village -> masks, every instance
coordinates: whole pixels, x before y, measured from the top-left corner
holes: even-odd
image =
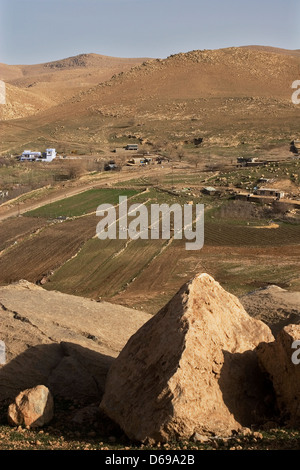
[[[276,201],[280,204],[287,204],[289,209],[300,209],[300,192],[293,193],[286,191],[280,187],[273,187],[276,182],[276,178],[268,178],[261,176],[254,187],[246,187],[245,189],[231,188],[224,188],[222,184],[217,187],[209,186],[205,186],[201,188],[201,192],[206,195],[220,197],[229,192],[237,200],[241,200],[258,203],[269,204]],[[141,167],[149,165],[162,164],[170,164],[173,168],[173,163],[171,159],[163,156],[148,153],[138,153],[138,145],[129,145],[114,150],[115,153],[122,154],[129,150],[136,152],[131,158],[127,160],[126,166],[135,167]],[[232,169],[236,170],[241,169],[265,168],[267,169],[271,166],[278,167],[279,163],[286,160],[270,159],[260,159],[256,157],[238,157]],[[290,145],[290,150],[292,153],[291,160],[299,161],[300,140],[294,140]],[[105,170],[111,170],[119,169],[116,162],[112,160],[106,164]],[[292,177],[298,181],[298,174],[293,174]],[[187,188],[186,191],[194,192],[192,188]],[[216,171],[212,167],[211,172]],[[269,184],[271,187],[265,186]]]
[[[134,175],[136,170],[143,171],[148,175],[147,169],[163,168],[172,175],[171,182],[171,187],[165,188],[175,195],[185,192],[192,196],[200,193],[206,196],[220,199],[229,197],[233,199],[261,204],[270,204],[275,203],[289,210],[300,209],[299,173],[290,173],[289,178],[277,177],[280,173],[280,166],[291,161],[298,172],[299,162],[300,140],[295,140],[290,143],[289,155],[285,154],[283,158],[265,158],[240,156],[236,158],[236,162],[213,165],[198,165],[197,169],[200,173],[205,172],[207,175],[201,184],[185,186],[174,185],[174,172],[191,171],[193,167],[183,159],[172,158],[165,152],[151,152],[140,149],[138,144],[129,144],[111,149],[110,153],[114,154],[113,158],[96,158],[98,171],[128,173]],[[59,163],[59,161],[90,162],[93,158],[83,155],[60,155],[55,148],[47,148],[44,152],[26,150],[16,159],[23,163],[30,162]],[[8,188],[0,188],[0,196],[2,203],[10,198]],[[296,184],[288,188],[283,181],[289,179]],[[237,175],[235,180],[230,182],[230,173]],[[247,171],[249,177],[244,175]]]

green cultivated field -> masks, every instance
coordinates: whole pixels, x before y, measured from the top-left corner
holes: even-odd
[[[76,217],[91,213],[96,212],[98,206],[101,204],[107,203],[115,205],[119,203],[119,196],[123,195],[124,196],[131,197],[136,195],[140,192],[136,190],[104,189],[92,189],[80,194],[66,198],[62,200],[48,204],[32,211],[27,212],[26,215],[32,217],[45,217],[49,218],[68,217]]]

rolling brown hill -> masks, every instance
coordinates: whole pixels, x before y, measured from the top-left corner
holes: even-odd
[[[273,52],[279,54],[284,54],[286,55],[300,57],[300,49],[292,50],[280,48],[264,46],[256,45],[251,45],[247,46],[242,46],[242,48],[247,49],[258,50],[268,52]]]
[[[2,109],[1,114],[1,119],[7,119],[18,118],[29,115],[60,103],[68,99],[74,95],[99,83],[110,79],[113,75],[129,69],[133,66],[141,63],[146,59],[140,58],[134,59],[118,58],[95,54],[80,54],[80,55],[56,61],[32,65],[12,65],[0,64],[0,78],[8,84],[8,91],[13,90],[9,85],[27,91],[31,92],[24,95],[22,100],[8,92],[8,110]],[[44,106],[36,107],[30,111],[26,112],[26,108],[32,104],[32,100],[40,101],[44,102]],[[22,108],[17,104],[24,104],[24,108],[23,112],[12,114],[9,108]],[[48,106],[45,106],[45,102],[48,102]],[[35,98],[31,97],[35,94]]]
[[[75,146],[95,150],[125,142],[132,137],[138,142],[154,144],[171,142],[178,144],[192,143],[200,137],[204,139],[204,143],[220,147],[227,145],[237,146],[244,142],[251,144],[266,142],[287,142],[298,132],[299,108],[291,102],[292,82],[299,76],[300,58],[298,52],[257,46],[213,50],[194,51],[176,54],[165,59],[152,59],[135,66],[91,87],[82,86],[80,93],[49,109],[32,116],[24,122],[19,119],[16,127],[12,121],[2,124],[3,151],[16,150],[25,141],[34,144],[43,138],[51,145]],[[56,82],[62,73],[70,74],[64,85],[74,83],[73,92],[80,83],[80,70],[91,70],[93,66],[86,67],[85,56],[75,59],[68,59],[42,67],[52,71],[52,80],[59,87],[49,88],[48,98],[53,98],[54,89],[60,88],[61,81]],[[88,55],[88,63],[98,61],[97,57]],[[42,87],[42,82],[37,86]]]
[[[27,117],[35,114],[41,111],[49,109],[57,104],[55,100],[48,97],[46,93],[44,94],[34,92],[31,88],[23,88],[6,83],[6,98],[7,104],[4,106],[0,106],[0,120],[12,120]]]

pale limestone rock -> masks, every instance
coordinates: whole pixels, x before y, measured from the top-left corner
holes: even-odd
[[[52,395],[48,388],[43,385],[39,385],[31,389],[27,389],[21,392],[15,399],[14,403],[10,404],[8,410],[8,423],[15,426],[21,425],[33,427],[40,427],[48,423],[52,420],[54,411],[54,404]]]
[[[100,407],[104,412],[122,428],[129,438],[141,441],[166,441],[172,438],[190,438],[194,433],[228,435],[244,426],[249,426],[263,418],[265,412],[264,399],[266,393],[264,377],[259,368],[255,349],[260,342],[270,342],[274,340],[272,333],[264,323],[249,316],[237,298],[225,291],[213,278],[206,274],[201,274],[182,287],[171,301],[133,335],[112,365],[108,374],[103,398]]]
[[[144,312],[104,302],[97,302],[89,299],[47,290],[26,281],[21,281],[14,284],[0,287],[0,339],[6,346],[6,364],[0,364],[0,404],[14,399],[20,391],[34,387],[39,384],[45,384],[50,390],[53,396],[88,403],[101,400],[107,372],[113,360],[117,356],[128,340],[151,316]]]

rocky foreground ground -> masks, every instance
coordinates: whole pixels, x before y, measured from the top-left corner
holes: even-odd
[[[154,445],[134,444],[126,439],[118,438],[114,436],[103,436],[94,431],[83,430],[79,431],[68,430],[55,424],[42,430],[28,430],[21,427],[14,429],[4,425],[0,425],[0,450],[57,450],[80,451],[102,450],[106,451],[117,450],[153,450],[158,451],[179,450],[190,451],[211,450],[287,450],[299,450],[300,446],[300,434],[298,430],[282,429],[272,429],[268,431],[255,431],[246,436],[242,435],[237,435],[227,439],[210,437],[206,442],[200,442],[180,441]]]
[[[227,292],[209,275],[202,273],[183,286],[170,302],[154,316],[104,302],[97,302],[56,292],[49,292],[25,281],[0,288],[1,337],[6,345],[6,363],[0,367],[0,449],[183,449],[298,449],[300,444],[299,410],[299,367],[291,361],[292,342],[300,338],[298,293],[288,293],[274,286],[265,290],[260,290],[240,300]],[[41,385],[53,396],[53,407],[47,419],[29,421],[21,412],[19,392]],[[258,309],[263,319],[269,311],[267,323],[259,318]],[[40,408],[37,400],[33,407],[35,412]],[[272,294],[276,296],[276,303],[271,300]],[[279,308],[280,296],[284,303]]]

